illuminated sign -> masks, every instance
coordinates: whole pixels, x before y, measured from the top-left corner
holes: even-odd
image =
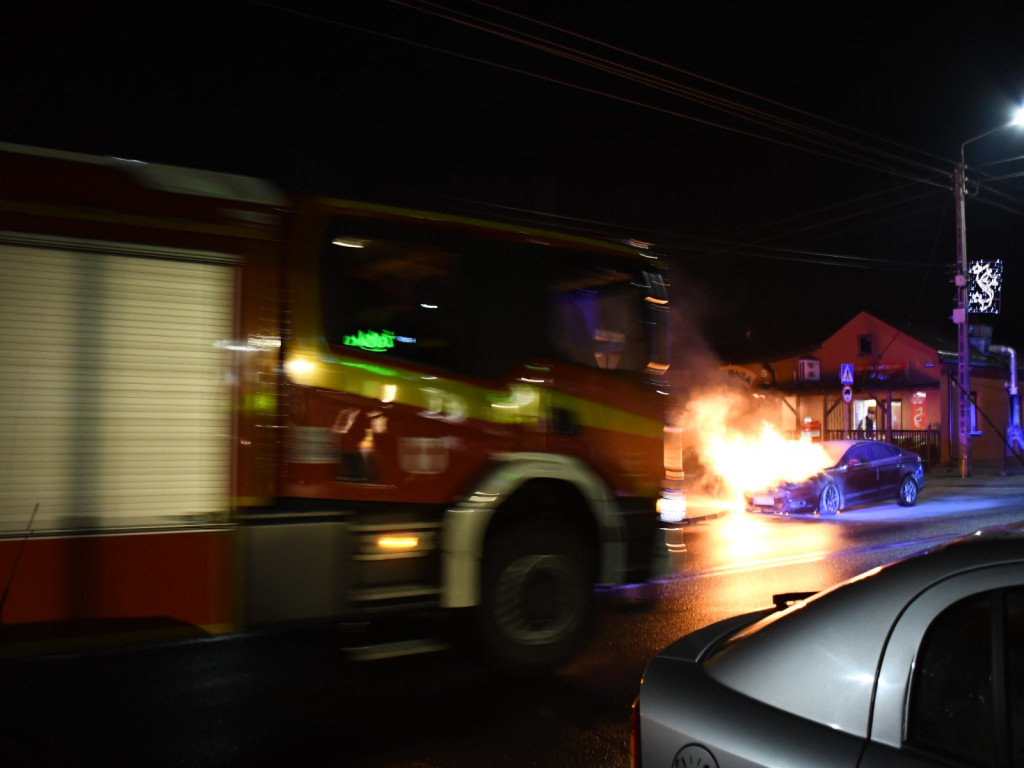
[[[927,409],[926,405],[927,399],[927,393],[918,391],[914,393],[911,398],[911,428],[915,430],[922,430],[926,428]]]
[[[968,312],[978,314],[998,314],[1000,310],[1001,292],[1003,281],[1003,263],[1001,259],[991,261],[971,261],[969,271]]]
[[[743,384],[752,389],[757,382],[757,379],[753,371],[738,365],[729,365],[727,366],[722,366],[721,370],[729,376],[737,379]]]
[[[889,381],[907,377],[909,365],[907,361],[882,361],[874,363],[857,363],[855,369],[858,380],[877,381]]]
[[[413,344],[417,343],[414,337],[398,336],[392,331],[387,330],[377,331],[368,331],[360,330],[353,334],[344,335],[343,345],[357,348],[366,351],[383,352],[394,347],[396,342]]]

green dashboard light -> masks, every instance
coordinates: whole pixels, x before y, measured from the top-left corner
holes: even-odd
[[[365,351],[382,352],[394,347],[395,339],[395,334],[393,331],[383,330],[379,332],[359,330],[354,334],[350,334],[345,336],[343,341],[344,345],[358,348]]]

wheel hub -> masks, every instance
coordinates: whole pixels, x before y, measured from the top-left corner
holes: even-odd
[[[568,559],[558,555],[525,555],[509,565],[497,581],[495,592],[496,619],[503,632],[518,642],[529,644],[549,643],[554,639],[566,635],[578,621],[583,585]]]

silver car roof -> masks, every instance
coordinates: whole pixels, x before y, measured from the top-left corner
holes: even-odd
[[[952,575],[995,565],[1024,562],[1024,523],[967,536],[921,556],[914,556],[872,570],[752,624],[703,661],[704,672],[723,685],[785,711],[823,723],[857,736],[867,736],[871,699],[879,663],[890,630],[900,613],[926,588]]]

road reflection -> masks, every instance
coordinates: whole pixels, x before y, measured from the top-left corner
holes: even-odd
[[[807,556],[814,557],[824,556],[835,544],[835,528],[809,525],[805,521],[761,516],[738,512],[730,512],[723,517],[720,524],[710,529],[710,539],[705,543],[721,565],[737,566],[752,565],[760,567],[769,561]]]

